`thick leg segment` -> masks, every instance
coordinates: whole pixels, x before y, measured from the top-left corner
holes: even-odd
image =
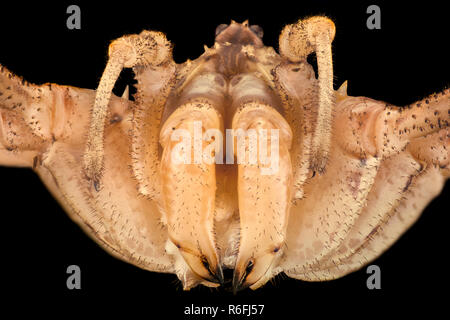
[[[286,273],[292,277],[312,281],[319,281],[330,280],[342,277],[365,266],[379,256],[393,244],[397,241],[402,234],[419,218],[421,213],[433,198],[437,196],[441,191],[444,183],[444,180],[438,168],[430,167],[419,174],[414,180],[399,202],[378,225],[373,226],[364,241],[352,248],[352,254],[337,263],[330,263],[329,268],[318,270],[314,270],[309,274],[305,274],[301,275],[292,273]],[[371,210],[375,209],[370,205]]]
[[[214,153],[221,150],[222,119],[219,113],[207,103],[197,102],[184,104],[174,112],[165,123],[161,132],[161,144],[164,148],[160,170],[161,174],[162,194],[170,239],[175,245],[190,268],[197,276],[209,282],[221,283],[223,279],[222,271],[215,244],[214,221],[216,182]]]
[[[238,193],[241,231],[240,236],[240,247],[234,274],[233,283],[234,291],[250,286],[255,289],[267,282],[273,275],[273,269],[283,250],[292,194],[292,166],[289,152],[292,136],[284,119],[271,107],[256,103],[248,103],[234,115],[232,127],[237,138],[237,145],[235,149],[238,163]]]
[[[397,156],[392,157],[384,161],[376,175],[375,182],[367,197],[367,204],[359,213],[349,231],[346,235],[339,240],[339,244],[326,255],[317,260],[315,264],[304,270],[297,273],[292,271],[289,275],[303,280],[312,281],[320,281],[333,279],[339,277],[333,272],[327,273],[327,270],[334,270],[334,266],[339,266],[350,257],[357,252],[359,247],[377,230],[379,225],[383,223],[389,219],[393,211],[402,199],[407,188],[416,178],[420,171],[420,164],[414,161],[413,157],[404,152]]]
[[[450,138],[448,127],[424,137],[412,139],[404,151],[382,160],[375,178],[375,182],[367,196],[366,204],[356,218],[348,233],[339,239],[339,245],[332,250],[326,255],[317,260],[315,264],[303,270],[299,269],[287,270],[287,274],[292,277],[309,281],[320,281],[338,278],[358,269],[373,260],[386,250],[414,223],[430,200],[440,192],[448,174]],[[366,112],[367,120],[370,121],[371,117],[370,112]],[[364,146],[364,141],[360,143]]]
[[[32,166],[33,159],[40,150],[44,149],[51,139],[51,126],[50,121],[54,103],[54,93],[50,89],[50,85],[38,86],[32,85],[24,81],[10,72],[4,67],[0,65],[0,165],[17,166]]]
[[[348,97],[339,103],[336,107],[337,112],[334,130],[337,142],[343,146],[347,151],[362,159],[372,156],[376,156],[380,158],[387,158],[403,151],[406,146],[415,139],[429,135],[448,127],[450,118],[450,89],[441,93],[432,95],[421,101],[407,107],[398,107],[387,105],[382,102],[362,97]]]
[[[312,142],[311,168],[316,171],[322,172],[325,168],[331,141],[332,113],[334,103],[333,74],[331,44],[335,35],[335,28],[334,24],[330,19],[323,17],[314,17],[301,21],[293,25],[289,25],[285,28],[280,36],[280,53],[291,61],[295,62],[305,60],[308,55],[315,51],[317,57],[319,90],[318,116]]]
[[[175,65],[170,63],[156,68],[149,68],[143,69],[138,67],[134,69],[137,82],[136,86],[137,90],[137,95],[135,95],[136,103],[133,116],[132,141],[131,145],[132,167],[135,179],[138,181],[138,189],[140,193],[150,199],[159,200],[160,190],[159,178],[158,176],[160,164],[159,157],[159,138],[161,127],[161,121],[167,98],[171,90],[175,72]]]
[[[450,177],[450,128],[446,128],[424,137],[420,137],[412,140],[406,150],[415,157],[414,158],[421,162],[423,166],[436,166],[440,168],[442,173],[446,178]]]
[[[33,85],[12,74],[5,68],[1,66],[0,77],[0,165],[35,167],[41,159],[42,154],[46,152],[55,141],[63,141],[75,144],[84,143],[86,126],[89,122],[89,110],[94,101],[95,91],[92,90],[61,86],[55,84]],[[109,107],[114,115],[124,119],[129,104],[113,96]]]
[[[104,146],[104,130],[107,113],[107,108],[114,85],[121,71],[124,67],[128,68],[136,66],[143,66],[150,65],[157,66],[167,61],[171,60],[171,49],[165,37],[160,33],[147,31],[143,31],[140,35],[134,35],[126,36],[112,42],[109,48],[109,60],[100,81],[95,100],[94,106],[92,112],[92,117],[84,159],[84,168],[88,177],[92,180],[96,189],[99,189],[99,181],[101,177],[103,168]]]
[[[441,93],[432,95],[422,100],[404,108],[388,107],[381,113],[374,128],[376,132],[381,133],[375,135],[378,148],[383,156],[388,156],[394,151],[399,151],[414,138],[422,137],[448,127],[450,119],[450,88]]]

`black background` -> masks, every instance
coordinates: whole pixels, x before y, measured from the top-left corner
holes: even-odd
[[[406,105],[449,86],[448,34],[448,14],[438,2],[399,2],[367,1],[353,2],[341,1],[249,2],[211,1],[205,4],[190,2],[180,4],[170,1],[123,2],[96,4],[76,0],[69,2],[27,4],[18,1],[0,5],[0,62],[15,73],[34,83],[50,82],[94,89],[97,85],[106,62],[109,41],[128,33],[138,33],[143,29],[163,31],[174,45],[174,57],[176,62],[197,58],[203,51],[203,45],[213,45],[215,27],[232,19],[241,22],[246,19],[264,29],[264,44],[277,48],[278,36],[284,25],[306,16],[324,14],[335,21],[337,32],[333,45],[335,89],[345,80],[349,80],[349,95],[366,96],[398,105]],[[198,287],[184,293],[175,276],[144,271],[111,257],[86,236],[66,215],[31,170],[0,167],[0,231],[1,259],[0,290],[8,296],[1,299],[2,310],[24,312],[33,301],[39,310],[52,310],[63,302],[68,311],[83,310],[88,302],[103,312],[120,309],[142,311],[144,318],[155,319],[155,313],[170,315],[177,319],[183,318],[184,307],[193,303],[199,306],[210,305],[224,307],[230,304],[265,304],[264,319],[304,318],[311,310],[317,317],[323,314],[363,316],[378,312],[385,315],[390,308],[403,312],[425,307],[430,311],[442,308],[442,303],[450,284],[447,257],[449,218],[448,202],[449,188],[448,182],[441,195],[429,205],[417,223],[389,250],[373,263],[381,267],[382,290],[368,290],[366,286],[367,273],[364,269],[335,281],[320,283],[307,283],[281,276],[257,291],[246,290],[234,296],[225,290]],[[72,264],[80,265],[82,272],[82,289],[71,291],[66,288],[66,267]],[[381,6],[381,30],[368,30],[366,26],[366,9],[371,3]],[[72,3],[81,7],[81,30],[67,30],[66,25],[66,9]],[[115,89],[118,95],[131,80],[131,71],[123,73]],[[22,308],[13,307],[11,302],[21,302]]]

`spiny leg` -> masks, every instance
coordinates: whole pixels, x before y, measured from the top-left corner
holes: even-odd
[[[407,151],[411,153],[415,158],[423,167],[430,166],[436,166],[440,168],[442,175],[446,178],[450,178],[450,127],[446,128],[432,134],[414,139],[410,143],[407,147]]]
[[[162,196],[167,222],[169,238],[175,245],[190,268],[197,276],[209,282],[223,283],[223,276],[221,266],[216,248],[214,230],[215,195],[216,189],[215,162],[215,153],[219,152],[222,147],[220,138],[223,130],[222,119],[219,113],[207,102],[196,102],[183,105],[174,112],[165,123],[161,131],[161,144],[164,148],[161,163],[161,182]],[[209,137],[205,136],[211,133]]]
[[[137,67],[134,73],[137,81],[135,86],[137,90],[135,96],[135,106],[133,110],[131,150],[133,176],[137,180],[139,193],[149,199],[159,201],[161,195],[159,178],[158,177],[160,165],[160,150],[159,138],[161,126],[161,122],[167,99],[172,89],[176,74],[176,67],[175,62],[171,61],[160,66],[144,69]]]
[[[15,166],[36,167],[42,159],[42,155],[51,147],[55,140],[76,141],[81,138],[80,143],[85,139],[83,132],[85,125],[89,123],[88,114],[96,93],[91,90],[53,84],[34,85],[15,75],[0,65],[0,165]],[[113,97],[111,107],[118,110],[124,110],[119,98]],[[77,110],[81,110],[82,118],[76,118]]]
[[[445,180],[449,175],[449,130],[448,126],[449,94],[447,90],[442,93],[432,95],[421,101],[404,108],[399,108],[366,98],[349,98],[336,108],[339,114],[336,120],[337,138],[346,150],[363,159],[377,155],[382,161],[375,183],[368,196],[366,205],[348,234],[342,241],[339,247],[322,258],[309,271],[305,270],[301,273],[290,270],[286,273],[290,276],[311,281],[328,280],[340,277],[363,266],[386,250],[418,218],[424,207],[432,198],[439,193]]]
[[[293,201],[296,202],[304,197],[304,189],[306,180],[311,177],[310,162],[312,139],[314,132],[314,123],[316,119],[315,115],[312,111],[316,106],[317,100],[318,88],[316,85],[317,80],[314,77],[314,70],[310,65],[303,62],[293,64],[290,63],[278,65],[275,71],[276,77],[275,85],[283,104],[284,117],[291,127],[293,134],[293,142],[291,152],[294,180],[293,179],[294,190]]]
[[[450,89],[447,89],[442,92],[434,94],[418,102],[412,104],[408,106],[399,108],[394,106],[387,106],[380,114],[374,127],[374,132],[375,142],[381,155],[386,157],[394,152],[398,152],[417,138],[423,137],[449,127],[450,117]]]
[[[57,127],[48,120],[55,119],[53,112],[59,109],[55,106],[55,102],[62,101],[57,99],[57,95],[61,90],[49,87],[51,85],[36,86],[26,82],[19,77],[10,72],[4,67],[0,65],[0,166],[22,166],[31,167],[38,154],[46,149],[51,142],[52,138],[52,133],[51,128]],[[71,97],[69,94],[67,101],[71,101]]]
[[[318,101],[317,120],[312,140],[311,157],[311,162],[310,166],[312,170],[322,173],[325,169],[331,141],[332,113],[334,101],[332,56],[331,45],[335,35],[335,27],[333,22],[325,17],[317,16],[304,20],[300,20],[295,24],[286,26],[280,36],[279,44],[281,55],[293,62],[304,61],[310,53],[315,52],[317,57],[319,94]]]
[[[340,252],[337,252],[336,256],[323,263],[323,269],[313,270],[303,273],[297,273],[291,270],[285,273],[289,276],[298,279],[310,281],[325,281],[339,278],[359,269],[366,265],[375,259],[397,241],[402,234],[417,220],[422,212],[429,203],[435,197],[442,191],[442,187],[444,183],[442,176],[436,168],[428,168],[418,175],[408,191],[404,193],[399,203],[388,212],[386,219],[380,221],[366,236],[365,241],[361,243],[352,249],[349,256],[345,256],[340,260]]]
[[[381,167],[380,175],[377,179],[376,184],[368,198],[368,202],[354,229],[346,238],[346,243],[341,246],[349,248],[342,252],[337,251],[326,264],[322,263],[320,270],[324,273],[314,270],[314,274],[324,276],[330,271],[328,277],[339,277],[358,268],[378,256],[394,243],[400,235],[404,233],[419,216],[427,202],[435,196],[440,193],[445,180],[448,176],[450,159],[448,149],[450,145],[450,132],[448,128],[423,137],[413,139],[404,152],[385,160]],[[417,203],[421,203],[421,207],[417,207]],[[385,194],[381,198],[380,194]],[[423,198],[423,202],[418,202]]]
[[[233,119],[232,127],[237,138],[237,144],[235,148],[238,164],[238,194],[241,232],[239,250],[233,278],[233,290],[237,291],[250,286],[253,290],[267,282],[273,275],[277,259],[282,255],[292,194],[292,168],[289,150],[291,145],[292,134],[288,125],[281,115],[271,107],[257,102],[251,102],[244,105],[242,109],[236,113]]]
[[[360,268],[369,263],[385,251],[417,220],[428,203],[441,192],[445,181],[449,176],[449,163],[450,131],[446,128],[427,136],[413,139],[405,151],[385,161],[382,166],[386,167],[390,163],[401,168],[397,170],[385,170],[387,175],[395,181],[391,184],[383,180],[377,180],[377,184],[369,197],[367,205],[362,213],[354,230],[349,234],[341,247],[346,250],[339,250],[326,261],[324,261],[308,274],[300,275],[289,275],[300,279],[317,280],[329,280],[341,277]],[[410,176],[399,174],[403,168],[411,167],[413,165],[420,168]],[[398,190],[393,190],[392,186],[398,185]],[[380,197],[380,193],[390,195]],[[406,162],[401,160],[406,158]],[[400,184],[396,181],[400,179]]]
[[[104,146],[104,135],[105,121],[107,114],[107,109],[113,87],[123,68],[128,68],[140,65],[158,65],[172,58],[170,46],[164,35],[158,32],[144,31],[141,34],[124,36],[112,42],[109,48],[109,59],[100,81],[96,94],[95,100],[92,112],[92,117],[84,157],[84,169],[88,178],[92,180],[96,190],[98,190],[103,168]]]
[[[406,107],[398,107],[386,104],[382,102],[362,97],[349,97],[338,104],[334,131],[337,142],[349,152],[362,159],[374,156],[381,158],[387,158],[404,150],[413,139],[427,136],[448,127],[450,118],[450,90],[448,89],[440,93],[431,95],[421,101],[412,104]]]

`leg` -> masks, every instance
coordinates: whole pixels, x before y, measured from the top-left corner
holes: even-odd
[[[289,270],[285,273],[290,277],[308,281],[325,281],[339,278],[359,269],[371,262],[379,256],[393,244],[397,241],[402,234],[418,219],[421,213],[433,198],[441,192],[444,181],[437,168],[432,167],[425,170],[415,178],[413,183],[407,192],[403,193],[401,200],[387,214],[385,219],[380,221],[379,225],[374,225],[366,235],[364,241],[353,247],[347,248],[347,255],[342,251],[336,253],[334,257],[322,265],[321,268],[309,270],[311,272],[298,273],[293,270]],[[377,218],[375,208],[371,207],[372,219]],[[357,234],[356,229],[354,234]]]
[[[431,95],[423,100],[406,107],[400,108],[389,106],[382,112],[378,119],[374,130],[383,134],[375,135],[375,141],[379,151],[383,156],[387,156],[402,149],[417,138],[423,137],[449,127],[450,113],[450,89],[447,89],[440,93]],[[448,155],[448,149],[441,152],[447,152]],[[414,143],[419,143],[417,139]],[[441,146],[445,145],[442,141]]]
[[[369,196],[367,205],[352,230],[347,236],[342,244],[327,261],[321,261],[310,274],[294,276],[303,279],[316,281],[333,279],[341,277],[360,268],[374,260],[390,247],[420,216],[422,212],[431,200],[441,193],[446,180],[449,176],[449,171],[450,158],[447,150],[450,146],[450,133],[448,127],[430,135],[412,140],[405,152],[384,161],[380,171],[377,176],[377,181]]]
[[[48,150],[54,142],[62,140],[73,143],[85,143],[84,129],[89,122],[89,110],[94,100],[95,92],[92,90],[61,86],[55,84],[33,85],[14,75],[5,68],[0,65],[0,165],[15,166],[35,167],[42,154]],[[118,115],[125,118],[126,107],[119,98],[113,97],[110,107]],[[76,113],[78,118],[72,115]],[[83,111],[78,113],[78,109]]]
[[[318,101],[317,120],[312,141],[311,156],[311,169],[320,173],[324,171],[327,160],[331,140],[332,110],[334,102],[333,75],[331,44],[335,34],[335,27],[333,22],[327,18],[323,17],[314,17],[301,21],[293,25],[289,25],[285,28],[280,36],[280,51],[281,55],[294,62],[306,60],[307,56],[313,52],[317,54],[319,96]]]
[[[440,193],[448,175],[450,158],[447,150],[450,146],[450,129],[443,129],[438,132],[412,140],[405,152],[385,160],[382,165],[374,186],[369,195],[367,205],[361,214],[352,230],[338,250],[334,253],[326,263],[322,262],[319,268],[313,273],[330,279],[342,276],[360,267],[374,259],[388,248],[417,220],[429,201]]]
[[[171,49],[165,37],[161,33],[144,31],[139,35],[134,35],[126,36],[112,42],[109,48],[109,60],[102,76],[98,87],[92,112],[92,117],[84,158],[84,167],[87,177],[93,181],[94,187],[98,190],[103,168],[104,146],[104,131],[107,108],[114,85],[123,67],[145,66],[148,65],[157,66],[167,61],[171,60]]]
[[[441,130],[430,135],[413,139],[407,147],[407,151],[412,154],[417,161],[421,163],[423,167],[430,166],[436,166],[440,168],[443,175],[446,179],[450,177],[450,156],[449,152],[450,146],[450,128],[446,128]]]
[[[138,187],[139,193],[143,195],[148,199],[159,201],[161,193],[158,175],[160,167],[159,138],[161,127],[161,122],[167,99],[172,87],[174,80],[176,67],[174,63],[170,63],[156,68],[149,68],[135,72],[137,93],[135,96],[135,106],[133,110],[131,145],[132,168],[134,176],[138,183]]]
[[[336,115],[334,133],[337,142],[349,152],[362,159],[372,156],[376,156],[380,158],[387,158],[403,151],[409,143],[418,138],[423,137],[448,127],[449,123],[450,89],[441,93],[432,95],[418,102],[406,107],[395,107],[382,102],[362,97],[349,97],[340,102],[336,107]]]
[[[234,115],[232,127],[237,137],[237,145],[235,149],[238,163],[238,196],[241,228],[239,252],[234,272],[233,285],[235,291],[251,286],[254,290],[266,282],[273,276],[273,268],[276,267],[276,262],[283,252],[286,230],[292,195],[292,168],[289,150],[291,146],[292,134],[288,125],[279,113],[269,106],[256,102],[251,102],[246,104]]]
[[[10,72],[4,67],[0,65],[0,165],[15,166],[24,166],[31,167],[33,163],[33,158],[37,155],[39,151],[44,150],[51,140],[50,124],[49,121],[53,103],[54,92],[51,91],[49,85],[39,86],[32,85],[24,81]]]
[[[337,106],[338,115],[335,128],[337,143],[359,159],[369,159],[376,155],[382,160],[373,185],[367,197],[367,202],[346,235],[340,239],[340,244],[328,253],[317,260],[315,264],[302,270],[286,267],[289,276],[310,281],[318,281],[335,279],[358,269],[377,257],[396,241],[414,222],[432,198],[439,194],[445,181],[449,174],[449,131],[446,116],[448,112],[448,97],[446,92],[427,98],[411,107],[402,109],[393,107],[388,107],[383,103],[364,98],[348,98],[347,102]]]

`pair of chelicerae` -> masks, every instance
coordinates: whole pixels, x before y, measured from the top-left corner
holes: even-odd
[[[334,23],[325,17],[313,17],[285,27],[280,36],[279,53],[263,45],[261,27],[234,23],[217,27],[215,44],[196,60],[178,64],[173,61],[170,44],[162,33],[149,31],[123,37],[111,42],[107,66],[96,91],[52,84],[31,85],[2,68],[0,78],[0,165],[32,167],[75,222],[112,255],[147,270],[177,274],[186,290],[196,285],[217,286],[223,282],[223,268],[233,268],[233,289],[258,288],[281,271],[294,278],[310,281],[335,279],[358,269],[381,254],[414,222],[431,199],[439,194],[449,174],[449,89],[402,108],[367,98],[346,96],[346,84],[334,91],[331,46],[335,33]],[[223,134],[226,129],[241,130],[244,134],[241,144],[244,151],[262,153],[262,144],[254,143],[249,132],[255,133],[258,142],[264,137],[269,153],[276,154],[277,170],[265,175],[260,169],[272,165],[266,161],[251,161],[244,156],[238,163],[194,161],[174,161],[173,154],[191,155],[195,147],[217,158],[220,146],[215,137],[205,135],[180,149],[180,132],[192,137],[196,130],[203,134],[212,130]],[[122,68],[133,68],[137,80],[135,101],[113,95],[112,90]],[[318,77],[305,58],[314,51],[317,57]],[[266,134],[272,130],[278,135]]]

